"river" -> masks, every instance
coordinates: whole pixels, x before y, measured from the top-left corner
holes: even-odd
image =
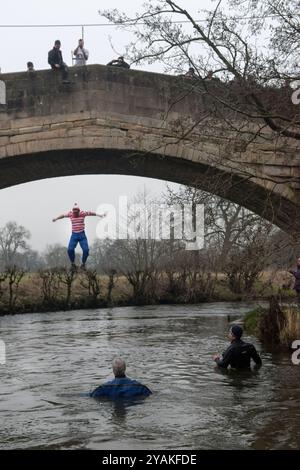
[[[211,358],[213,353],[222,351],[227,347],[228,315],[231,321],[242,317],[255,304],[251,303],[211,303],[191,306],[168,306],[131,307],[9,316],[0,318],[0,339],[6,343],[6,363],[0,366],[0,449],[274,449],[300,449],[300,366],[292,365],[289,354],[267,352],[255,338],[246,336],[261,353],[264,365],[257,373],[222,372],[215,368]],[[111,377],[111,360],[117,354],[127,361],[127,375],[140,380],[152,389],[153,395],[146,399],[130,403],[101,402],[81,395]]]

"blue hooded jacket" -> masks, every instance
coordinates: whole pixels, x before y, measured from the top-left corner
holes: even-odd
[[[101,397],[107,397],[112,399],[123,398],[130,398],[136,396],[148,396],[152,393],[148,387],[136,381],[125,376],[116,378],[98,387],[92,392],[90,393],[90,397],[96,398]]]

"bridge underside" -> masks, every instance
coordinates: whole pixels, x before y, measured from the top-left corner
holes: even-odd
[[[124,150],[106,149],[88,149],[56,150],[24,155],[12,156],[0,159],[0,189],[32,181],[50,178],[75,175],[110,174],[139,176],[159,179],[196,187],[224,198],[243,206],[270,221],[295,237],[300,231],[299,208],[288,199],[234,173],[230,173],[202,163],[197,163],[163,155]]]

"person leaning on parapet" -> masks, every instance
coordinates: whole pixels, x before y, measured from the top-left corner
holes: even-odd
[[[83,39],[79,39],[78,44],[78,45],[74,51],[75,61],[75,65],[78,66],[82,66],[86,65],[86,63],[89,57],[89,52],[88,50],[84,48],[84,43]]]
[[[297,266],[296,270],[289,270],[288,272],[294,276],[295,280],[294,287],[295,292],[296,290],[298,304],[300,304],[300,258],[298,258],[297,262]]]
[[[130,65],[124,61],[124,57],[123,56],[119,56],[118,59],[110,61],[107,65],[108,66],[114,66],[122,68],[129,69],[130,67]]]
[[[60,40],[56,40],[53,49],[50,50],[48,54],[48,62],[53,70],[55,71],[59,71],[62,73],[63,83],[65,84],[69,84],[70,82],[68,79],[68,68],[63,59],[61,49],[60,51],[61,44]]]
[[[135,380],[128,378],[125,374],[126,368],[126,364],[124,360],[120,358],[115,358],[112,363],[112,367],[115,378],[114,379],[103,384],[98,387],[92,392],[88,396],[95,398],[106,397],[112,399],[125,398],[129,398],[139,396],[148,396],[152,394],[151,390],[146,386],[142,384]]]
[[[207,81],[220,82],[220,79],[218,77],[214,76],[214,71],[211,70],[210,69],[204,79],[205,80]]]
[[[229,335],[229,339],[231,343],[222,356],[216,354],[213,358],[217,365],[221,368],[226,368],[230,366],[235,369],[249,369],[251,365],[251,359],[253,359],[257,366],[261,366],[262,362],[260,357],[255,348],[251,343],[244,342],[241,338],[243,334],[243,329],[238,325],[234,325],[230,328]]]
[[[184,74],[184,78],[188,80],[192,80],[197,78],[197,76],[196,76],[194,68],[190,67],[188,71]]]

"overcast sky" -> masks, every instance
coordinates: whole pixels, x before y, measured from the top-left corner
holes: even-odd
[[[14,220],[28,228],[32,234],[31,243],[32,248],[42,250],[48,244],[61,243],[66,244],[70,232],[69,221],[65,220],[52,224],[51,219],[55,216],[70,209],[74,202],[78,202],[83,209],[94,210],[102,203],[117,203],[119,195],[125,195],[129,198],[146,187],[153,193],[157,194],[165,190],[165,183],[157,180],[125,176],[94,175],[96,176],[80,176],[43,180],[0,190],[0,227],[10,220]],[[143,0],[131,0],[127,2],[120,0],[89,0],[85,2],[73,0],[52,0],[48,2],[37,0],[1,0],[1,5],[0,25],[35,25],[39,24],[62,25],[96,23],[108,23],[98,15],[98,10],[115,8],[132,13],[142,8]],[[82,27],[18,28],[8,28],[0,27],[0,41],[2,45],[2,53],[0,59],[1,73],[26,70],[26,61],[32,60],[36,69],[48,68],[47,59],[48,50],[52,48],[55,39],[60,39],[65,62],[71,65],[71,51],[76,47],[78,40],[82,35]],[[130,40],[130,34],[111,26],[102,27],[85,27],[84,32],[85,44],[90,53],[89,63],[105,64],[117,55],[123,54],[125,46]],[[199,9],[211,4],[210,0],[188,0],[189,8],[195,15]],[[96,220],[89,218],[87,225],[87,231],[91,242],[95,236]],[[159,72],[163,70],[161,65],[142,66],[143,69]]]

